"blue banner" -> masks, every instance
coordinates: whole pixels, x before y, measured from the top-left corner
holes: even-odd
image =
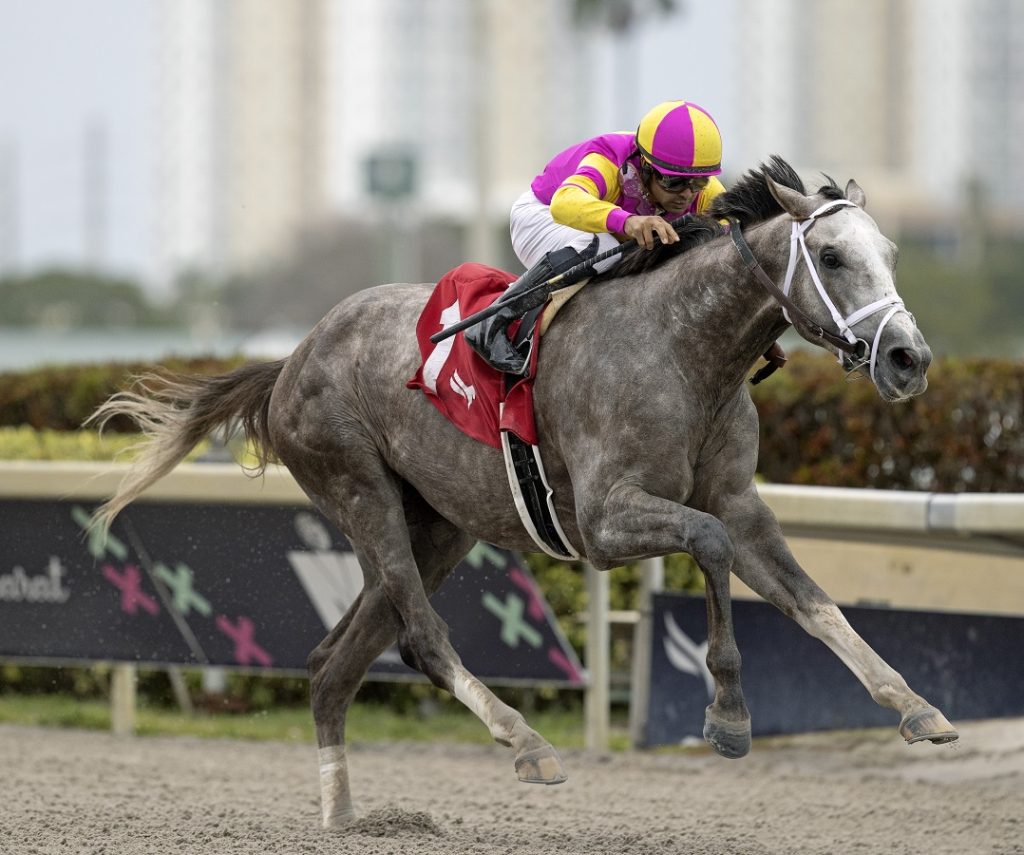
[[[1024,711],[1024,618],[880,608],[842,607],[848,621],[873,649],[905,678],[912,689],[940,709],[951,721],[1022,715]],[[742,685],[751,715],[754,736],[900,724],[898,713],[875,705],[867,691],[831,650],[769,604],[758,601],[732,601],[735,633],[742,659]],[[713,695],[713,682],[705,662],[707,650],[707,618],[704,598],[660,593],[654,597],[650,701],[644,745],[675,744],[688,737],[701,737],[705,710]]]
[[[362,572],[346,539],[315,510],[292,506],[251,506],[137,502],[121,513],[106,540],[86,535],[85,525],[94,506],[74,502],[4,501],[0,503],[0,658],[228,666],[305,672],[306,657],[351,605],[362,586]],[[512,553],[479,543],[431,600],[450,628],[452,642],[467,668],[483,680],[494,682],[582,686],[582,669],[524,562]],[[371,674],[398,679],[419,677],[402,663],[394,646],[372,665]]]

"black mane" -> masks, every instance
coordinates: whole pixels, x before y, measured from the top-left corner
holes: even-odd
[[[793,168],[783,159],[777,155],[772,155],[768,163],[748,172],[730,189],[713,200],[709,214],[716,218],[735,218],[744,226],[749,226],[781,214],[783,210],[770,191],[766,178],[771,178],[774,182],[806,195],[804,184]],[[819,188],[818,193],[827,199],[844,199],[845,195],[832,178],[826,175],[828,184]]]
[[[673,244],[665,244],[657,243],[651,251],[641,251],[635,246],[625,252],[621,261],[609,270],[599,276],[605,279],[640,273],[654,268],[694,247],[707,242],[724,233],[725,229],[716,219],[703,215],[691,214],[681,218],[681,222],[676,224],[675,229],[681,240]]]
[[[712,240],[725,232],[720,220],[735,218],[744,226],[749,226],[781,214],[783,210],[772,194],[765,179],[769,177],[777,183],[806,195],[804,184],[793,168],[778,155],[773,155],[767,163],[749,171],[730,189],[714,199],[707,215],[687,215],[676,229],[681,241],[669,245],[659,244],[651,251],[628,250],[619,264],[599,276],[606,279],[644,272],[654,268],[694,247]],[[826,175],[828,183],[817,191],[826,199],[842,199],[846,196],[833,179]]]

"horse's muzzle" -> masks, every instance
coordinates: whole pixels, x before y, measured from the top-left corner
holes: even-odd
[[[911,345],[907,344],[889,346],[879,358],[876,370],[878,392],[887,400],[894,401],[903,400],[923,393],[927,387],[926,374],[932,360],[932,351],[923,341],[919,344]]]

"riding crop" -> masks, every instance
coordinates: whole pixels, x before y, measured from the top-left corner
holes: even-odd
[[[582,262],[555,276],[517,295],[511,299],[519,300],[529,295],[542,292],[546,294],[559,289],[559,284],[568,280],[568,284],[578,280],[577,276],[584,271],[592,268],[598,263],[609,258],[631,251],[637,247],[636,239],[631,239]],[[506,302],[503,296],[487,307],[430,336],[430,341],[436,344],[496,314],[502,309]],[[681,226],[690,215],[686,214],[668,223],[674,228]],[[657,232],[653,235],[657,239]]]

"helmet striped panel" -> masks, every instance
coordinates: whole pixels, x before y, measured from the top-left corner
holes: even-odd
[[[715,175],[721,173],[721,137],[716,124],[709,114],[698,105],[683,101],[668,101],[658,105],[645,115],[637,129],[636,143],[644,157],[662,172],[679,175]]]

